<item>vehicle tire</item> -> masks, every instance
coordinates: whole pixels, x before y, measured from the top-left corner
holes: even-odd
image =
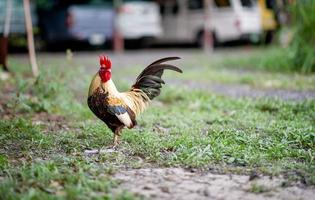
[[[274,31],[268,31],[265,33],[264,42],[265,44],[269,44],[272,43],[274,36]]]
[[[200,31],[197,35],[196,43],[198,47],[203,47],[204,39],[204,31]],[[218,47],[219,45],[219,43],[216,36],[215,32],[212,32],[212,34],[213,44],[212,42],[213,47]]]
[[[151,46],[154,42],[155,38],[154,40],[154,37],[144,37],[140,39],[140,47],[143,48],[147,48]]]
[[[141,47],[141,39],[126,39],[124,42],[125,48],[128,49],[140,49]]]

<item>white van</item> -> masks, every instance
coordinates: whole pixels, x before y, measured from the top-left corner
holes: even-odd
[[[216,43],[245,39],[254,42],[259,42],[262,31],[260,12],[259,8],[255,0],[212,0],[209,13],[209,22],[208,26],[210,31],[213,33],[214,39]],[[166,3],[161,6],[162,21],[164,32],[163,36],[161,37],[161,41],[179,42],[202,43],[205,21],[204,0],[178,0],[176,1],[166,1]]]
[[[145,38],[155,38],[160,37],[162,33],[161,18],[159,11],[159,7],[157,3],[148,1],[126,0],[123,4],[118,10],[117,21],[119,29],[124,39],[129,40],[137,40]]]

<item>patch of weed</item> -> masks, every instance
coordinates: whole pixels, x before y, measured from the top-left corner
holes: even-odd
[[[248,190],[249,192],[258,194],[263,193],[270,192],[272,189],[264,185],[256,183],[252,183],[249,189]]]

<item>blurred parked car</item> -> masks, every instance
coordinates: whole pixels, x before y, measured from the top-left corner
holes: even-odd
[[[106,1],[87,1],[80,4],[74,4],[63,6],[57,5],[50,9],[38,9],[39,21],[39,25],[41,32],[42,38],[45,42],[49,44],[53,44],[67,42],[87,42],[92,45],[100,45],[104,44],[107,40],[111,40],[113,33],[113,28],[114,12],[111,4],[106,3]]]
[[[117,21],[116,24],[120,31],[120,32],[124,39],[141,41],[145,39],[154,38],[160,36],[162,32],[161,23],[161,19],[158,6],[156,3],[149,1],[126,0],[122,1],[122,5],[118,8],[116,13],[113,5],[113,1],[105,0],[80,0],[80,4],[74,1],[66,5],[61,6],[57,5],[50,9],[40,10],[39,8],[39,25],[41,29],[43,40],[50,44],[66,42],[79,42],[77,41],[87,42],[92,45],[101,45],[106,41],[110,41],[113,39],[114,29],[114,24],[115,16]]]
[[[160,37],[162,33],[161,18],[158,5],[154,2],[150,1],[128,0],[123,3],[123,4],[118,11],[117,21],[119,29],[124,39],[129,40],[134,40],[142,42],[152,39]]]
[[[10,25],[10,33],[24,35],[26,34],[25,21],[24,16],[23,1],[19,0],[12,0],[12,11]],[[1,0],[0,3],[0,33],[3,33],[6,15],[7,1],[5,0]],[[37,26],[37,16],[35,11],[35,7],[33,3],[31,3],[31,13],[33,26]]]
[[[215,43],[218,43],[237,40],[248,40],[252,42],[258,42],[261,37],[262,31],[260,13],[257,3],[253,0],[213,0],[213,5],[210,6],[210,12],[209,29],[213,34]],[[164,35],[162,36],[162,40],[167,41],[194,42],[200,45],[202,44],[204,31],[204,0],[189,0],[187,1],[175,1],[166,3],[161,6],[162,19],[164,31]]]
[[[26,33],[25,20],[24,16],[23,1],[19,0],[12,0],[11,2],[12,7],[11,18],[9,28],[9,33],[8,38],[2,38],[1,41],[2,41],[0,45],[5,45],[3,46],[9,45],[10,50],[17,51],[25,51],[26,45],[27,47]],[[3,36],[5,23],[7,12],[7,0],[0,0],[0,33],[1,37]],[[38,31],[37,24],[37,18],[35,6],[32,1],[30,5],[33,28],[35,35],[35,37]]]
[[[277,24],[274,11],[273,9],[275,9],[276,5],[276,1],[274,0],[258,0],[258,4],[261,11],[262,23],[262,27],[264,35],[264,37],[263,39],[266,44],[270,43],[272,40],[274,35],[277,28]]]

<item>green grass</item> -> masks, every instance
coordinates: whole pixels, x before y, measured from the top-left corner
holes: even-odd
[[[291,63],[285,59],[281,59],[288,56],[284,54],[293,54],[288,50],[283,48],[271,46],[271,47],[251,49],[247,51],[236,49],[228,50],[236,53],[228,52],[227,56],[221,56],[225,54],[224,50],[218,50],[217,56],[211,57],[200,53],[193,53],[194,60],[183,57],[184,62],[181,67],[183,68],[184,72],[180,77],[177,73],[165,73],[166,77],[172,79],[177,79],[185,81],[194,81],[200,84],[205,84],[210,86],[217,83],[231,85],[245,85],[259,89],[280,89],[306,91],[315,91],[315,74],[313,73],[306,74],[300,73],[291,67]],[[132,75],[139,73],[143,66],[133,66],[124,70],[117,70],[117,73],[114,73],[115,78],[117,79],[123,74],[131,79],[135,78]]]
[[[36,82],[23,76],[9,82],[16,85],[15,93],[5,94],[12,97],[4,103],[4,107],[11,112],[8,119],[0,119],[0,199],[131,199],[140,198],[123,191],[113,194],[113,190],[120,185],[110,176],[124,167],[139,168],[146,166],[159,167],[191,167],[206,171],[210,168],[214,168],[221,173],[231,172],[245,174],[250,170],[256,170],[264,174],[278,175],[283,174],[289,180],[298,180],[308,184],[315,184],[314,152],[315,142],[315,100],[297,102],[263,99],[233,98],[220,96],[197,90],[193,91],[168,85],[164,87],[161,95],[145,113],[138,118],[138,128],[123,131],[122,143],[118,152],[96,156],[85,156],[83,150],[90,148],[98,148],[111,144],[113,135],[107,127],[92,115],[84,102],[90,77],[82,69],[70,70],[66,75],[57,67],[43,71],[41,76]],[[44,112],[47,116],[52,115],[62,116],[62,121],[57,123],[53,120],[35,117]],[[196,79],[192,69],[184,74],[184,78]],[[119,86],[125,89],[129,86],[121,80]],[[120,72],[123,76],[131,73],[126,70]],[[260,188],[253,187],[253,192],[260,192]],[[267,76],[263,71],[261,76]],[[207,67],[201,67],[204,71]],[[2,91],[6,87],[2,85]]]
[[[229,67],[234,67],[246,69],[262,70],[274,72],[286,72],[286,73],[290,72],[294,72],[294,70],[292,64],[288,59],[283,59],[281,58],[286,58],[291,56],[292,52],[288,49],[275,46],[272,46],[267,48],[267,50],[259,51],[254,53],[254,55],[245,57],[237,58],[235,57],[229,58],[223,61],[223,65]]]
[[[211,80],[219,79],[219,81],[231,84],[236,84],[234,83],[249,85],[253,87],[260,88],[290,89],[297,90],[315,90],[315,75],[311,73],[309,74],[302,74],[297,71],[292,63],[288,58],[293,56],[292,50],[278,47],[268,47],[268,48],[253,52],[250,56],[231,56],[223,60],[220,60],[213,64],[220,73],[212,75]],[[208,72],[203,73],[205,76],[211,73],[208,67]],[[220,78],[214,78],[216,77],[222,77]]]

